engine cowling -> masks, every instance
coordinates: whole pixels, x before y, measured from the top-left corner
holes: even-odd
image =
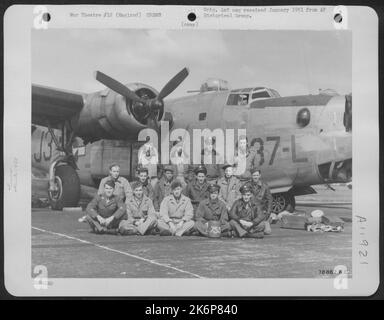
[[[104,90],[88,95],[85,99],[85,104],[77,119],[73,121],[75,133],[87,142],[91,142],[102,139],[137,140],[137,136],[140,131],[148,127],[147,120],[150,110],[136,102],[132,101],[110,89]],[[155,89],[147,85],[139,83],[133,83],[126,86],[142,99],[153,99],[159,94]],[[158,119],[160,121],[163,115],[163,111],[159,110]]]

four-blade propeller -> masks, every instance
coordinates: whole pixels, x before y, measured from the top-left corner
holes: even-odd
[[[163,114],[164,104],[163,99],[173,92],[185,79],[188,75],[190,71],[186,68],[184,68],[170,80],[168,82],[162,89],[156,97],[152,99],[144,99],[140,97],[134,92],[118,81],[97,70],[95,76],[96,80],[100,82],[110,89],[123,96],[127,99],[136,103],[136,108],[141,109],[142,119],[146,120],[148,127],[158,130],[158,115]]]

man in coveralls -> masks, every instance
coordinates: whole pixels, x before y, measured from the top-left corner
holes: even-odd
[[[160,209],[160,218],[158,221],[158,228],[160,232],[160,235],[172,235],[181,236],[188,232],[192,230],[194,226],[193,215],[193,208],[191,202],[189,198],[182,194],[182,185],[180,181],[176,180],[171,185],[172,192],[170,196],[165,197],[161,204]]]
[[[198,206],[200,202],[204,200],[209,198],[209,194],[208,190],[209,184],[206,179],[207,171],[206,167],[200,164],[195,170],[196,178],[189,183],[185,189],[184,192],[185,195],[190,198],[195,213]]]
[[[119,226],[119,232],[124,235],[144,235],[149,232],[153,230],[157,225],[157,221],[153,204],[151,199],[144,194],[142,182],[136,181],[132,184],[133,190],[133,197],[127,200],[126,203],[127,213],[128,219],[121,222]]]
[[[164,174],[157,183],[154,188],[154,201],[153,199],[154,206],[156,211],[159,211],[161,203],[165,197],[171,194],[171,185],[174,180],[175,182],[174,173],[174,167],[170,165],[166,165],[164,168]]]
[[[101,234],[105,233],[110,234],[117,234],[119,225],[122,220],[126,218],[126,207],[122,199],[114,194],[115,186],[115,182],[112,180],[107,180],[104,185],[104,191],[102,195],[96,195],[93,199],[88,205],[86,209],[87,214],[86,219],[95,233]]]
[[[109,170],[109,176],[106,177],[101,180],[97,194],[102,195],[104,191],[104,187],[107,180],[113,180],[115,184],[114,193],[115,195],[119,197],[124,201],[128,198],[132,197],[132,190],[130,184],[127,179],[123,178],[125,177],[120,176],[120,167],[119,165],[114,163],[110,165]]]
[[[138,182],[139,180],[142,184],[144,195],[151,199],[153,202],[154,198],[154,189],[149,178],[148,169],[144,167],[140,167],[137,169],[138,177]]]
[[[247,136],[243,135],[239,137],[238,145],[235,158],[234,159],[234,175],[238,177],[243,183],[251,178],[251,171],[256,165],[257,160],[256,157],[257,154],[255,150],[248,147],[248,141]]]
[[[233,203],[240,198],[240,192],[239,190],[242,185],[240,181],[237,177],[233,175],[233,166],[227,162],[222,168],[224,171],[224,176],[219,179],[217,184],[219,185],[220,189],[219,195],[219,199],[223,201],[226,205],[228,212],[232,207]]]

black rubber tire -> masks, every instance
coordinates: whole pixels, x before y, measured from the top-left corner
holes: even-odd
[[[69,165],[61,165],[56,168],[55,172],[55,176],[61,180],[62,188],[60,197],[56,199],[52,197],[48,190],[48,196],[51,207],[54,210],[61,210],[65,207],[76,207],[80,199],[80,191],[81,193],[80,184],[80,180],[77,173],[75,169]]]
[[[294,212],[295,208],[295,197],[291,194],[287,192],[288,193],[279,193],[272,196],[279,196],[284,198],[285,200],[284,208],[283,208],[278,212],[274,212],[274,210],[272,212],[276,214],[286,210],[290,212]],[[274,206],[272,207],[274,208]]]
[[[296,204],[295,199],[295,198],[292,194],[288,193],[284,194],[286,195],[287,203],[285,210],[286,210],[292,213],[293,212],[294,212]]]

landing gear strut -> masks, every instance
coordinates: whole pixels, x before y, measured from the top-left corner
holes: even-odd
[[[295,208],[295,199],[293,195],[287,192],[285,193],[279,193],[273,194],[272,211],[273,213],[277,214],[285,210],[290,211],[288,212],[293,212]]]
[[[76,171],[77,167],[77,154],[72,154],[72,144],[74,137],[74,130],[69,130],[69,135],[67,134],[70,127],[68,123],[62,125],[62,138],[61,145],[49,123],[48,124],[48,129],[54,141],[57,150],[63,152],[66,154],[50,164],[49,173],[48,196],[51,207],[54,210],[61,210],[65,207],[76,207],[80,198],[80,180]]]
[[[76,171],[71,165],[63,164],[56,167],[55,171],[54,182],[54,188],[48,188],[48,196],[52,210],[61,210],[65,207],[74,207],[78,204],[80,197],[80,181]]]

